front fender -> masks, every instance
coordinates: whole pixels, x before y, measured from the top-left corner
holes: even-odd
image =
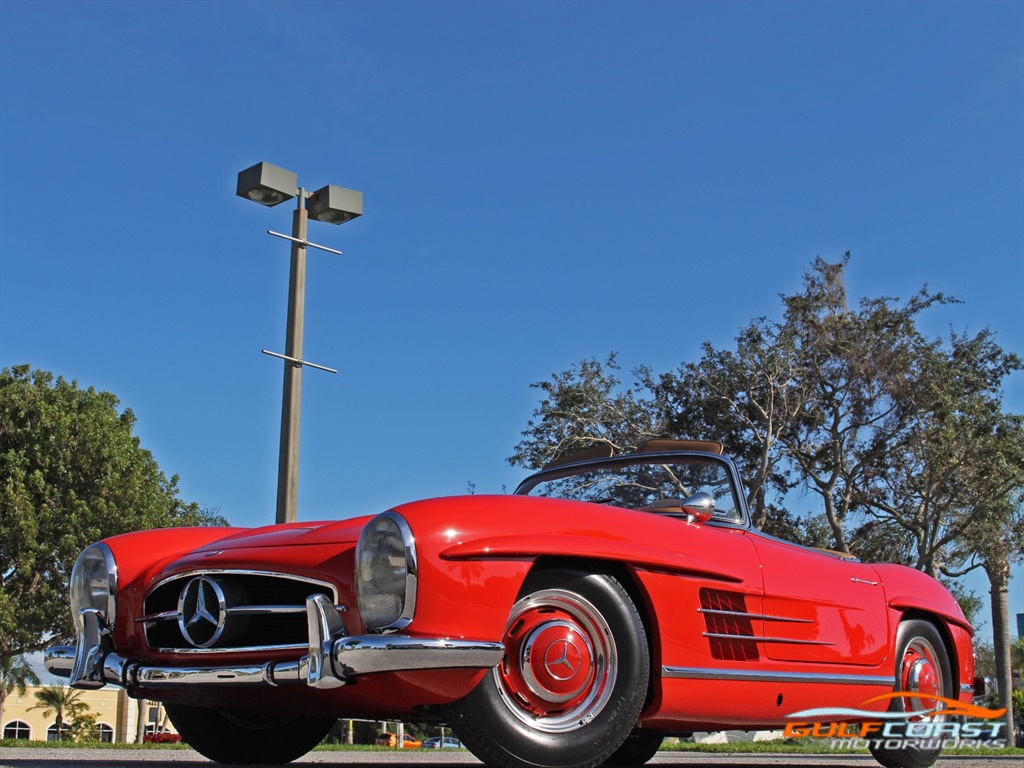
[[[433,499],[400,506],[393,509],[407,521],[415,540],[419,567],[417,611],[409,630],[418,634],[456,633],[491,639],[499,638],[526,577],[538,559],[550,557],[608,561],[654,571],[736,584],[746,581],[742,565],[714,555],[720,551],[710,540],[720,538],[724,530],[651,514],[580,502],[546,498],[513,496],[471,496]]]
[[[156,529],[122,534],[103,540],[112,552],[117,570],[117,617],[113,632],[114,645],[128,652],[137,653],[142,648],[139,636],[141,626],[131,619],[135,616],[142,615],[141,606],[151,575],[172,561],[198,548],[245,530],[238,528],[202,527]]]

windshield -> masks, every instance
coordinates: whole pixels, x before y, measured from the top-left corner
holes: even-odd
[[[742,522],[742,513],[728,465],[724,462],[706,457],[659,456],[655,457],[639,455],[572,467],[559,468],[539,473],[525,481],[515,493],[600,503],[632,509],[669,512],[686,498],[700,492],[709,493],[714,500],[713,518],[730,522]]]

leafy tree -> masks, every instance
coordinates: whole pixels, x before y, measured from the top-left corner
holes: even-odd
[[[906,538],[892,538],[898,527],[887,520],[860,521],[867,489],[876,484],[879,471],[891,464],[894,450],[922,412],[924,399],[917,394],[925,364],[939,356],[936,342],[925,339],[916,329],[916,316],[931,305],[948,301],[923,289],[908,302],[885,298],[862,301],[857,309],[849,308],[843,276],[850,257],[848,253],[837,265],[817,258],[805,274],[802,292],[781,296],[784,312],[781,322],[759,317],[739,332],[734,350],[719,350],[705,343],[701,358],[651,382],[669,433],[717,436],[738,463],[747,484],[747,500],[756,526],[781,536],[883,559],[909,560],[914,554],[908,550],[896,551]],[[787,494],[800,485],[821,497],[821,511],[812,524],[778,511]],[[828,542],[822,542],[822,522],[828,526]]]
[[[71,629],[66,595],[69,575],[78,553],[92,542],[121,532],[179,525],[214,525],[226,522],[214,512],[180,500],[176,476],[168,479],[159,469],[152,454],[140,446],[139,439],[132,434],[136,416],[129,410],[119,410],[119,400],[110,393],[78,388],[78,384],[23,365],[0,371],[0,669],[25,653],[41,649],[56,638],[70,637]]]
[[[83,691],[60,685],[45,687],[34,693],[38,703],[29,709],[42,709],[44,716],[48,717],[54,713],[58,740],[62,740],[66,737],[71,738],[72,723],[80,718],[91,719],[90,725],[94,725],[96,719],[89,717],[87,702],[80,701]]]
[[[86,707],[73,713],[65,727],[62,738],[74,742],[86,742],[99,740],[97,725],[98,716]]]
[[[595,359],[584,360],[567,371],[552,375],[551,380],[530,384],[544,392],[544,396],[513,454],[508,460],[510,464],[538,470],[551,460],[599,445],[608,446],[617,453],[635,449],[647,439],[662,435],[663,431],[651,402],[632,389],[622,389],[622,383],[616,374],[620,367],[612,353],[603,363]]]
[[[874,518],[891,524],[893,534],[907,541],[912,549],[905,562],[936,577],[945,569],[956,568],[969,553],[957,544],[979,520],[979,511],[1024,484],[1024,425],[1020,417],[1002,413],[1001,389],[1006,376],[1022,367],[1020,359],[1001,350],[987,329],[973,337],[953,334],[947,348],[936,343],[924,352],[919,368],[923,373],[911,394],[919,410],[889,448],[888,454],[860,494],[865,511]]]
[[[959,580],[941,577],[938,579],[949,591],[957,602],[967,621],[973,626],[977,628],[982,620],[982,612],[985,607],[985,601],[975,591],[967,589]]]
[[[988,679],[996,676],[995,665],[994,648],[992,643],[976,639],[973,645],[974,649],[975,665],[975,676]]]
[[[780,438],[797,480],[819,495],[833,536],[833,546],[840,551],[851,552],[846,522],[861,507],[863,492],[880,469],[893,459],[892,449],[919,416],[923,404],[915,396],[936,343],[925,338],[916,327],[916,317],[932,305],[949,301],[940,294],[931,294],[924,288],[904,304],[887,297],[861,300],[858,310],[848,308],[843,274],[850,257],[848,252],[839,264],[829,264],[818,257],[804,277],[804,291],[784,298],[785,324],[795,337],[802,407],[790,430],[784,430]]]
[[[3,708],[7,696],[15,692],[20,696],[24,696],[28,685],[38,685],[39,679],[22,655],[14,657],[0,658],[0,724],[4,723],[3,716]]]
[[[768,494],[769,489],[780,495],[789,490],[790,484],[780,469],[784,457],[780,440],[783,433],[791,428],[804,403],[798,383],[802,380],[795,351],[795,338],[788,328],[762,318],[751,322],[737,337],[735,350],[717,350],[709,343],[703,344],[703,355],[696,363],[683,363],[676,372],[647,380],[648,387],[653,391],[667,429],[672,434],[720,440],[737,463],[746,482],[747,500],[756,526],[782,536],[800,525],[779,507],[773,507]]]

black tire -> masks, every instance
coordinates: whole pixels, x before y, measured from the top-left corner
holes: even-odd
[[[538,571],[529,577],[512,609],[503,638],[506,656],[467,696],[445,707],[448,721],[472,753],[493,768],[591,768],[607,760],[622,744],[633,729],[645,701],[650,670],[648,643],[637,609],[620,583],[610,576],[562,569]]]
[[[167,703],[164,708],[184,742],[209,759],[221,763],[230,763],[268,765],[288,763],[304,755],[323,740],[337,720],[277,718],[229,712],[220,710]]]
[[[897,632],[894,692],[906,692],[930,694],[953,699],[953,679],[947,649],[935,626],[924,620],[908,620],[900,623]],[[870,744],[869,748],[875,759],[886,768],[930,768],[941,753],[941,747],[925,749],[915,747],[888,749],[881,745]],[[893,698],[888,708],[890,712],[923,712],[930,708],[928,703],[920,698]]]
[[[663,736],[658,733],[635,732],[629,735],[626,740],[609,758],[604,761],[604,765],[610,768],[631,768],[644,765],[656,755],[663,742]]]

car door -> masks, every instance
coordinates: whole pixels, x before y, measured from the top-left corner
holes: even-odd
[[[888,619],[883,586],[875,570],[869,565],[842,558],[832,553],[800,546],[762,535],[753,535],[752,539],[762,567],[763,590],[763,640],[766,656],[772,660],[814,663],[839,663],[874,666],[883,662],[888,646]]]

